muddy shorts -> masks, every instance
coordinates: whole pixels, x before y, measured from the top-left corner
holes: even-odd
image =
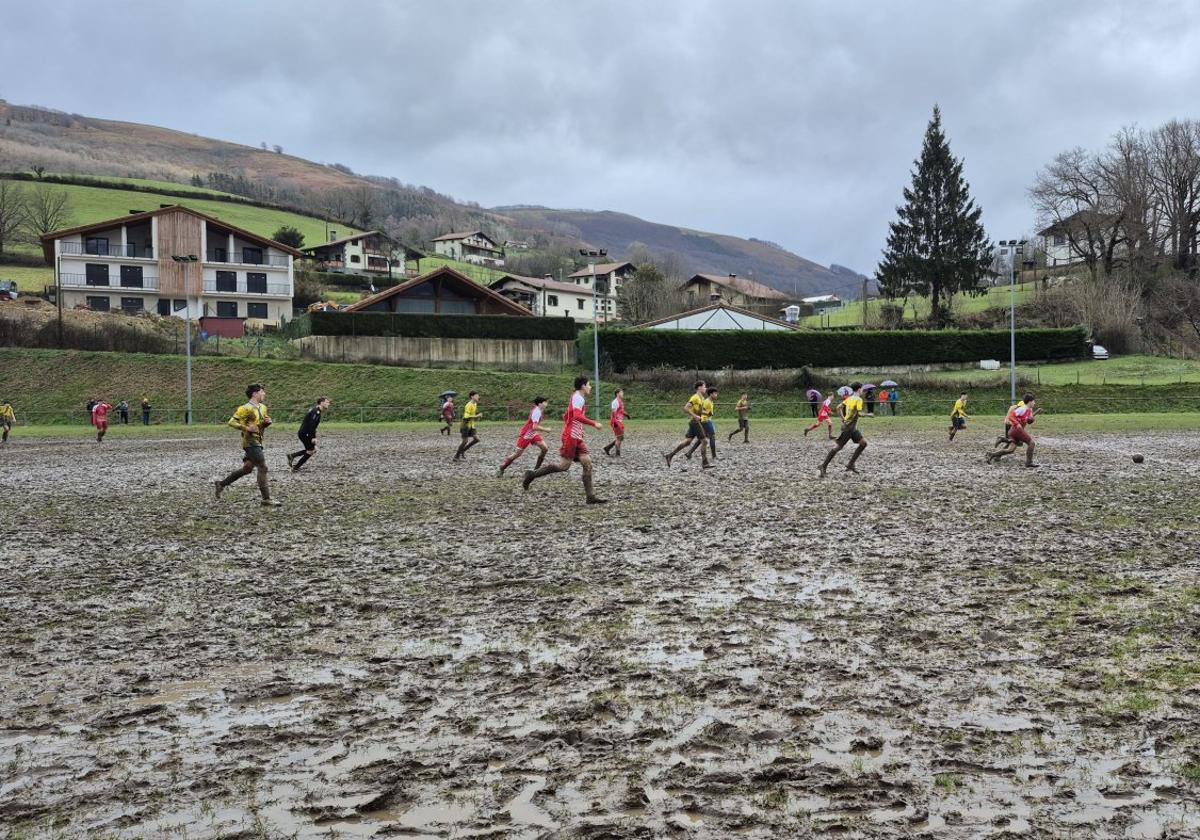
[[[698,421],[692,420],[689,424],[686,434],[686,437],[690,439],[700,437],[704,437],[705,433],[701,425]]]
[[[248,461],[257,466],[266,466],[265,455],[264,448],[260,445],[254,445],[243,448],[244,454],[244,460]]]
[[[844,426],[836,440],[837,446],[842,446],[851,441],[859,445],[863,440],[863,436],[856,426]]]
[[[615,436],[623,436],[625,432],[625,428],[623,423],[619,422],[611,422],[610,426]]]
[[[523,450],[532,444],[545,444],[542,435],[536,433],[528,436],[519,436],[515,445],[516,449]]]
[[[582,456],[590,454],[585,442],[581,439],[570,438],[562,443],[559,453],[562,458],[572,461],[578,462]]]
[[[738,429],[741,430],[746,428],[749,424],[749,419],[743,416],[738,416]]]
[[[1009,442],[1021,444],[1032,444],[1032,439],[1028,432],[1021,425],[1015,425],[1010,428],[1008,435]]]
[[[707,420],[703,422],[703,427],[706,434],[710,437],[714,437],[716,433],[715,424],[712,420]]]
[[[298,437],[303,446],[306,451],[311,451],[315,449],[315,437],[313,436],[298,435]]]
[[[966,424],[966,418],[956,416],[952,418],[952,427],[957,430],[963,429]]]
[[[476,429],[472,428],[461,428],[461,435],[462,439],[469,439],[477,436]]]

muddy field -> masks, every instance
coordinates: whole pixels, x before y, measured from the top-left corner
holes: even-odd
[[[854,477],[834,465],[824,483],[813,478],[824,444],[770,431],[748,445],[723,444],[717,470],[683,462],[668,470],[657,455],[677,430],[633,428],[622,460],[599,459],[597,485],[613,504],[585,507],[578,475],[547,477],[522,494],[519,467],[503,480],[493,475],[513,430],[489,427],[464,466],[449,463],[456,442],[430,432],[332,431],[302,474],[286,473],[282,455],[296,440],[276,427],[267,437],[279,510],[260,509],[251,479],[214,501],[208,481],[237,465],[236,435],[207,433],[182,439],[16,440],[0,453],[4,497],[0,575],[0,826],[13,838],[703,837],[1200,837],[1200,562],[1200,434],[1044,437],[1039,471],[983,465],[984,429],[972,427],[950,446],[939,433],[877,432]]]

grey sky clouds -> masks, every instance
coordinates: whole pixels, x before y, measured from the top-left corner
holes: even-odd
[[[807,258],[872,271],[934,102],[940,103],[952,149],[961,158],[992,238],[1022,235],[1034,227],[1025,191],[1038,168],[1071,146],[1098,147],[1123,125],[1154,126],[1172,117],[1194,117],[1200,83],[1200,3],[1180,1],[947,2],[729,0],[433,2],[270,2],[129,0],[101,5],[64,0],[5,8],[0,14],[0,95],[14,103],[39,104],[93,116],[157,124],[247,144],[278,143],[291,153],[424,185],[485,206],[520,203],[626,211],[656,221],[775,241]]]

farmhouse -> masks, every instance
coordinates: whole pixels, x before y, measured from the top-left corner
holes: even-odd
[[[682,286],[688,305],[699,306],[711,301],[716,296],[733,306],[771,316],[792,300],[788,295],[756,281],[740,278],[735,274],[722,275],[696,274]]]
[[[530,310],[489,288],[478,284],[450,268],[442,267],[366,298],[346,308],[345,312],[371,312],[416,313],[451,315],[508,315],[532,317]]]
[[[715,330],[785,331],[798,329],[795,324],[789,323],[734,306],[721,300],[717,300],[705,306],[660,319],[636,325],[635,329],[708,331]]]
[[[508,274],[489,284],[492,290],[521,305],[536,315],[548,317],[569,317],[579,322],[591,323],[593,314],[593,298],[590,286],[586,290],[578,284],[555,280],[552,275],[537,278]]]
[[[420,260],[425,254],[408,248],[380,231],[370,231],[338,239],[335,232],[331,233],[331,241],[301,249],[305,255],[316,261],[320,270],[336,273],[388,276],[404,275],[406,260]]]
[[[479,230],[475,231],[446,234],[433,239],[435,253],[465,262],[500,267],[504,265],[504,252],[496,242]]]
[[[598,303],[598,319],[603,322],[615,319],[618,315],[618,301],[622,285],[636,274],[636,266],[629,262],[615,262],[611,263],[598,264],[594,266],[596,287],[600,293]],[[567,279],[590,291],[592,287],[592,267],[573,272]]]
[[[135,211],[126,216],[41,235],[45,260],[55,268],[55,281],[66,307],[87,306],[96,311],[124,310],[128,312],[155,311],[162,315],[223,318],[277,325],[292,314],[293,260],[304,255],[295,249],[182,206],[172,205],[148,212]]]

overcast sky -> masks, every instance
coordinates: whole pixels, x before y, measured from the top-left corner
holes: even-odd
[[[487,206],[515,203],[624,211],[654,221],[774,241],[809,259],[872,272],[935,101],[993,239],[1022,235],[1034,227],[1025,192],[1038,168],[1071,146],[1099,147],[1122,125],[1154,126],[1172,117],[1200,117],[1200,4],[1189,0],[926,2],[922,0],[797,0],[463,1],[148,0],[96,2],[7,3],[0,13],[0,96],[16,104],[38,104],[91,116],[150,123],[248,144],[279,143],[290,153],[422,185]]]

